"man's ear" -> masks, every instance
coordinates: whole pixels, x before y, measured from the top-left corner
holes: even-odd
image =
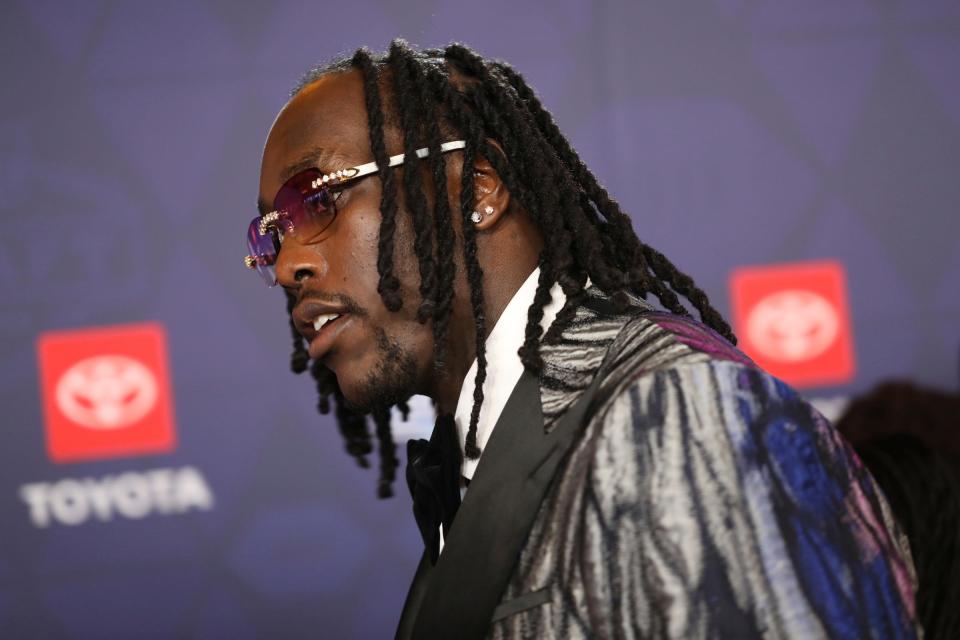
[[[474,163],[475,212],[479,215],[474,217],[474,226],[477,231],[481,231],[492,228],[506,212],[510,203],[510,194],[501,178],[492,165],[484,156],[476,155]],[[487,140],[505,160],[505,155],[497,141]]]

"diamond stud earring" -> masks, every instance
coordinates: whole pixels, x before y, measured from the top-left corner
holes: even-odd
[[[484,209],[484,213],[488,216],[492,215],[494,211],[493,207],[489,205],[487,205]]]
[[[475,211],[473,211],[470,217],[471,221],[475,224],[479,224],[481,222],[482,218],[481,214],[479,212]]]

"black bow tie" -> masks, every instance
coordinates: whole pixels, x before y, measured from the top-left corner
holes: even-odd
[[[453,416],[447,415],[438,418],[429,441],[421,439],[408,441],[406,476],[413,500],[413,509],[417,524],[432,562],[436,563],[439,554],[440,528],[442,524],[444,536],[447,536],[460,503],[459,481],[461,464],[460,448]]]

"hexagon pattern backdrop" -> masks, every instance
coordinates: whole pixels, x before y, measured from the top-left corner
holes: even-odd
[[[812,397],[849,396],[895,375],[955,390],[960,336],[960,10],[955,2],[764,3],[755,1],[474,3],[367,0],[351,2],[68,2],[7,0],[0,29],[4,89],[0,114],[0,151],[3,219],[0,396],[5,416],[0,461],[0,638],[379,638],[391,635],[421,547],[402,480],[392,501],[375,499],[375,471],[361,471],[345,453],[332,419],[317,416],[312,381],[289,374],[289,338],[282,300],[241,266],[243,228],[254,212],[260,151],[269,125],[298,76],[313,64],[362,45],[383,49],[397,35],[427,47],[461,39],[488,55],[508,59],[524,72],[586,160],[632,216],[639,234],[694,276],[725,314],[731,310],[728,277],[739,267],[820,260],[838,261],[844,267],[857,369],[849,382],[803,390]],[[43,332],[115,326],[160,328],[166,347],[173,423],[161,449],[57,462],[48,455],[42,394],[37,339]],[[122,353],[86,364],[82,375],[144,376]],[[114,428],[124,419],[112,404],[98,414],[76,397],[77,412]],[[398,438],[425,430],[415,423]]]

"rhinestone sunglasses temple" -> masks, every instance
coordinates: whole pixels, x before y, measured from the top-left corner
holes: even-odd
[[[377,172],[379,168],[375,162],[370,162],[365,164],[325,174],[311,183],[311,188],[315,189],[324,186],[340,186],[346,183]],[[280,219],[281,211],[272,211],[262,216],[259,225],[259,231],[261,235],[266,235],[271,226],[275,226]],[[440,154],[464,148],[466,143],[463,139],[441,143],[440,148]],[[397,154],[388,159],[388,168],[403,164],[406,154]],[[256,269],[258,261],[256,256],[247,255],[243,258],[245,266],[250,269]],[[420,148],[415,151],[416,156],[421,159],[429,156],[429,148]]]

